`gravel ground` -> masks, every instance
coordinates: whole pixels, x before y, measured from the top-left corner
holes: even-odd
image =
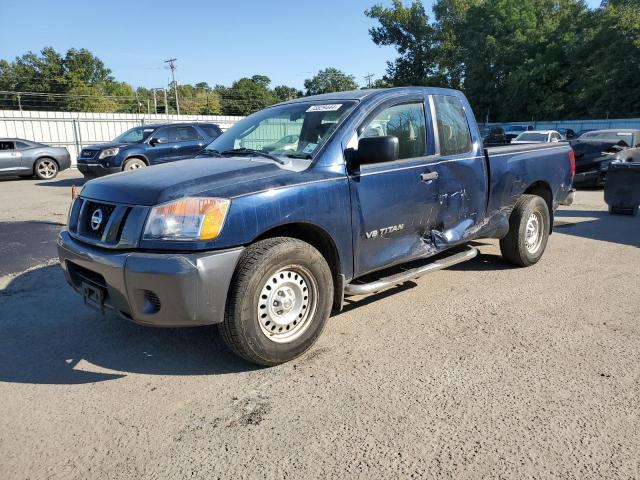
[[[357,300],[332,318],[317,345],[301,359],[275,368],[257,368],[234,357],[224,348],[215,328],[149,329],[89,310],[67,285],[55,260],[42,259],[27,270],[0,277],[0,478],[329,478],[640,478],[640,219],[608,215],[601,190],[579,192],[576,204],[558,212],[555,229],[542,262],[528,269],[514,269],[501,261],[496,241],[479,241],[481,255],[473,261],[433,274],[383,294]],[[51,182],[0,181],[0,233],[16,226],[10,222],[64,222],[75,171]]]

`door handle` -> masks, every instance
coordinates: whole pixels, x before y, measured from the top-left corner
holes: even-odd
[[[176,149],[181,148],[177,145],[175,145],[171,148]]]
[[[425,172],[427,173],[423,173],[420,175],[422,182],[426,182],[437,179],[439,176],[438,172]]]

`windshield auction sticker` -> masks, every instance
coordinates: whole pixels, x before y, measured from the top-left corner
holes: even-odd
[[[335,111],[339,110],[342,106],[342,104],[326,104],[322,105],[314,105],[310,107],[305,111],[307,112],[326,112]]]

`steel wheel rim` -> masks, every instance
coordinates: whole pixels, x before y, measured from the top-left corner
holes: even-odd
[[[130,170],[137,169],[143,168],[142,167],[139,163],[135,162],[134,162],[130,164],[129,167]]]
[[[37,168],[38,172],[43,178],[48,179],[53,177],[57,171],[57,167],[54,162],[48,160],[44,160],[38,164]]]
[[[538,251],[542,243],[543,234],[542,234],[544,222],[543,222],[541,213],[536,211],[529,216],[525,229],[525,247],[529,253],[534,254]]]
[[[261,331],[268,339],[277,343],[289,343],[300,337],[309,327],[317,306],[318,291],[317,284],[312,274],[304,267],[297,265],[291,265],[281,269],[269,276],[262,288],[257,303],[258,321]]]

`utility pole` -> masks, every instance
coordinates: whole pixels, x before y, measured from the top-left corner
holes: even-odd
[[[167,60],[166,59],[165,63],[168,63],[171,70],[172,76],[172,83],[173,83],[176,102],[176,107],[177,113],[179,116],[180,112],[178,94],[177,88],[177,84],[175,78],[175,73],[176,67],[175,62],[178,60],[175,58],[171,58]]]
[[[167,90],[165,89],[163,89],[164,95],[165,113],[165,115],[169,116],[168,115],[168,105],[167,94]]]
[[[363,77],[367,82],[368,88],[371,88],[371,81],[374,76],[374,74],[368,74],[363,76]]]
[[[156,89],[153,89],[153,93],[154,107],[154,114],[157,114],[157,102]]]

